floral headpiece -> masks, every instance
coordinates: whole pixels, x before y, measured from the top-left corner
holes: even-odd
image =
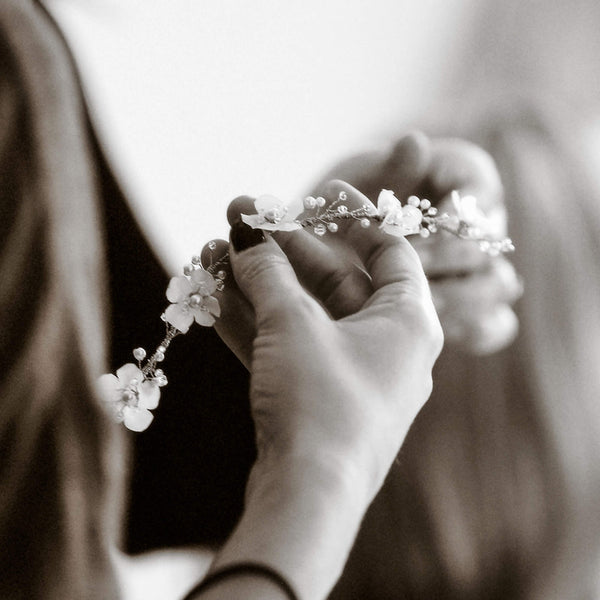
[[[336,201],[326,207],[326,199],[310,196],[288,206],[274,196],[261,196],[255,200],[256,214],[240,216],[247,225],[270,232],[296,230],[309,227],[318,236],[337,232],[341,221],[352,219],[360,222],[360,227],[367,228],[376,225],[387,234],[398,236],[417,234],[424,238],[443,230],[467,241],[477,243],[481,250],[492,257],[515,250],[510,238],[498,238],[493,224],[477,206],[474,196],[462,196],[452,191],[451,198],[455,214],[439,213],[429,200],[410,196],[403,206],[391,190],[381,190],[376,207],[368,204],[350,211],[344,203],[348,199],[345,191],[340,192]],[[223,269],[230,260],[227,254],[204,269],[199,256],[195,256],[183,269],[183,275],[171,278],[166,293],[170,304],[161,316],[166,326],[165,337],[149,357],[144,347],[134,348],[133,355],[138,364],[128,363],[116,370],[116,375],[104,374],[98,378],[98,389],[100,396],[106,403],[115,419],[134,431],[144,431],[153,419],[152,410],[158,406],[161,388],[168,384],[164,371],[157,366],[164,360],[167,349],[175,336],[186,333],[194,321],[200,325],[210,327],[220,315],[220,304],[213,294],[224,289],[227,272]],[[208,247],[211,252],[216,249],[216,242],[209,242]]]

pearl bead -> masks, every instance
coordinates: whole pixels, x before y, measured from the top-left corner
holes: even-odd
[[[156,353],[155,351],[154,357],[157,362],[161,362],[165,359],[165,355],[164,352],[157,351]]]
[[[189,306],[193,308],[197,307],[201,304],[202,300],[202,296],[199,294],[194,294],[190,297],[189,302]]]
[[[313,209],[315,208],[317,204],[316,200],[313,196],[309,196],[305,198],[304,197],[303,204],[306,209]]]
[[[209,250],[213,251],[216,249],[217,245],[215,241],[213,240],[211,240],[208,244],[208,246]]]
[[[138,347],[133,350],[133,355],[136,360],[141,361],[145,359],[146,355],[146,350],[142,347]]]
[[[420,199],[416,196],[412,195],[407,199],[407,204],[414,207],[418,207],[420,203]]]
[[[325,206],[326,202],[325,198],[324,198],[320,196],[316,198],[316,203],[318,207],[322,207]]]
[[[217,273],[217,278],[223,280],[226,278],[227,274],[224,270],[219,270]]]
[[[370,221],[368,218],[364,218],[360,220],[360,223],[361,227],[365,229],[370,227],[371,222]]]
[[[314,233],[319,236],[323,236],[326,232],[326,228],[324,224],[319,224],[314,227]]]
[[[431,206],[431,202],[427,199],[422,199],[420,202],[420,208],[424,210],[426,210],[430,208]]]
[[[191,275],[194,270],[194,269],[193,265],[189,264],[187,264],[183,267],[183,271],[184,275],[189,276]]]
[[[162,353],[166,352],[166,350],[165,346],[161,345],[157,348],[157,351]]]
[[[334,233],[338,231],[338,227],[337,223],[333,222],[332,222],[327,225],[327,229],[331,232]]]
[[[337,210],[340,215],[344,215],[347,214],[348,210],[347,206],[343,205],[340,205]]]
[[[347,196],[346,192],[342,190],[339,194],[338,196],[338,200],[341,201],[345,201],[347,200]]]
[[[430,232],[429,230],[424,228],[419,231],[419,235],[423,238],[427,238],[430,236]]]

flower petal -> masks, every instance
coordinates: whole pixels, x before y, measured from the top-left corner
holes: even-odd
[[[173,303],[179,302],[186,298],[190,294],[192,293],[192,286],[187,277],[181,276],[171,278],[166,292],[166,296],[169,301]]]
[[[133,431],[138,432],[144,431],[150,424],[154,418],[151,412],[145,408],[125,407],[123,411],[124,413],[124,423],[127,428]]]
[[[377,206],[378,214],[383,217],[391,212],[397,211],[400,207],[400,201],[395,197],[394,192],[390,190],[382,189],[378,195]]]
[[[406,233],[418,233],[421,223],[423,219],[423,215],[421,211],[417,208],[413,206],[409,205],[402,206],[402,226]]]
[[[181,332],[186,334],[194,320],[194,316],[190,310],[183,310],[179,304],[171,304],[165,311],[165,320]]]
[[[139,383],[141,383],[143,379],[143,375],[141,371],[135,364],[131,363],[127,363],[118,369],[116,372],[121,388],[129,386],[131,381],[136,378]]]
[[[96,386],[97,392],[101,399],[108,402],[114,402],[121,396],[119,391],[120,385],[119,379],[114,374],[103,374],[97,379]]]
[[[195,308],[197,309],[193,309],[194,317],[197,323],[203,326],[210,327],[214,325],[215,319],[208,310],[203,310],[199,308]]]
[[[158,406],[160,397],[160,390],[157,384],[151,381],[143,381],[139,387],[138,407],[151,410],[156,408]]]
[[[282,231],[287,232],[297,230],[303,228],[300,224],[293,221],[283,220],[277,224],[265,223],[261,225],[261,229],[268,231]]]
[[[455,190],[454,189],[451,193],[451,201],[453,205],[455,211],[460,218],[462,208],[461,207],[461,198],[459,193]]]
[[[192,272],[191,277],[193,284],[195,284],[194,291],[199,293],[203,296],[210,296],[216,291],[217,285],[213,275],[204,269],[197,269]]]
[[[264,219],[258,215],[249,215],[241,214],[242,221],[254,229],[262,228],[265,223]]]
[[[216,317],[219,317],[221,313],[220,305],[217,299],[211,296],[204,298],[202,305],[213,315]]]
[[[386,233],[393,236],[398,237],[403,237],[407,234],[402,226],[387,223],[383,223],[380,228]]]

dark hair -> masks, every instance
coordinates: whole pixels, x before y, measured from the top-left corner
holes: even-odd
[[[0,597],[8,599],[102,599],[119,597],[109,564],[109,541],[116,536],[122,452],[114,427],[109,424],[94,396],[93,381],[103,371],[105,346],[102,244],[96,218],[95,182],[85,135],[86,121],[65,50],[35,3],[9,1],[0,3],[0,282],[0,455]]]

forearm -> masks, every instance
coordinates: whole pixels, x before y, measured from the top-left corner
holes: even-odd
[[[355,487],[355,477],[346,469],[307,458],[295,457],[272,466],[260,462],[254,467],[249,486],[246,508],[239,524],[215,560],[211,571],[218,570],[232,564],[250,561],[265,564],[281,574],[290,584],[301,599],[317,600],[326,596],[340,575],[355,537],[366,506],[365,494]],[[197,597],[215,600],[239,596],[247,599],[276,600],[287,597],[275,584],[257,575],[233,575]]]

